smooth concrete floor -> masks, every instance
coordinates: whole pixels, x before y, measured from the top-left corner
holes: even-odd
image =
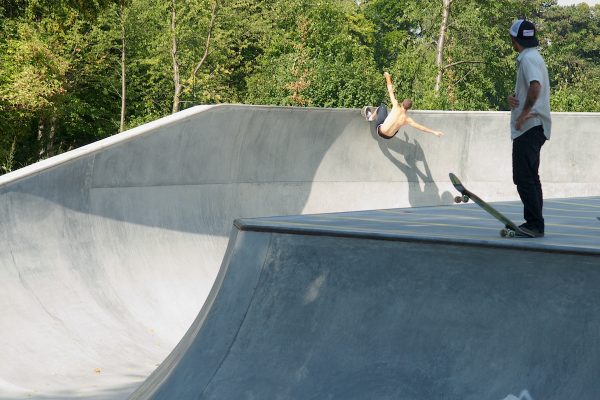
[[[504,238],[499,235],[503,225],[474,203],[446,206],[391,209],[309,215],[287,216],[238,220],[237,225],[248,230],[270,229],[290,232],[295,231],[303,233],[333,233],[340,235],[398,238],[415,238],[427,240],[446,241],[556,251],[581,252],[600,255],[600,197],[589,198],[547,199],[544,204],[544,216],[546,223],[545,238]],[[518,202],[492,202],[491,205],[518,225],[522,222],[522,204]]]

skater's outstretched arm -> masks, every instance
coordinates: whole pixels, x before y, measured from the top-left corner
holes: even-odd
[[[386,80],[386,85],[391,102],[393,107],[397,106],[398,103],[395,97],[393,85],[392,83],[390,74],[387,71],[383,73]]]
[[[420,124],[416,122],[411,118],[409,117],[406,122],[409,125],[424,132],[425,132],[433,134],[438,137],[443,136],[443,132],[434,130]]]

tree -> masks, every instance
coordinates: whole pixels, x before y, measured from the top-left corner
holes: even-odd
[[[508,42],[507,30],[516,15],[530,15],[543,10],[545,6],[542,1],[523,2],[516,0],[443,0],[423,0],[419,2],[406,2],[402,12],[403,25],[408,35],[404,49],[387,66],[408,96],[413,98],[416,108],[456,109],[498,109],[504,106],[506,94],[510,87],[514,71],[512,50]],[[394,0],[378,0],[379,7]]]
[[[544,35],[544,39],[542,43],[543,53],[546,59],[552,83],[551,107],[555,111],[600,111],[600,4],[593,7],[583,4],[575,6],[550,8],[545,15],[541,25]]]
[[[69,61],[60,51],[59,35],[56,31],[57,25],[51,21],[46,21],[34,27],[25,22],[16,23],[16,34],[7,41],[3,63],[5,74],[0,90],[0,99],[9,107],[19,113],[22,117],[36,118],[38,122],[37,127],[37,137],[39,144],[39,153],[41,157],[48,153],[53,153],[57,124],[56,111],[66,91],[66,77],[69,66]]]
[[[171,0],[171,25],[170,29],[172,46],[171,51],[173,70],[174,91],[172,113],[179,112],[182,92],[184,89],[184,84],[181,79],[181,65],[183,61],[178,50],[178,45],[182,42],[193,42],[189,35],[186,35],[187,32],[180,28],[178,30],[178,17],[184,17],[186,26],[197,26],[199,22],[197,16],[201,15],[201,11],[206,5],[204,0],[202,5],[191,1],[183,3],[182,14],[178,13],[177,0]],[[186,82],[194,82],[200,68],[204,65],[208,55],[216,19],[217,15],[218,4],[218,0],[213,0],[210,10],[209,21],[206,28],[205,40],[203,54],[191,70],[190,75]]]
[[[258,66],[254,74],[247,78],[248,90],[246,101],[261,104],[339,107],[361,107],[367,104],[373,104],[382,97],[384,87],[373,60],[372,38],[372,25],[362,14],[354,1],[334,1],[330,0],[307,3],[299,0],[293,1],[274,1],[268,11],[268,17],[272,22],[271,34],[263,43],[264,53],[257,58]]]
[[[121,0],[120,7],[120,13],[119,17],[121,25],[121,59],[120,63],[121,69],[121,108],[120,119],[119,132],[123,132],[125,128],[126,112],[126,96],[127,82],[126,63],[127,59],[126,54],[127,49],[126,42],[126,0]]]
[[[23,165],[93,141],[116,132],[113,117],[115,103],[106,89],[109,85],[114,64],[108,62],[113,46],[103,39],[110,39],[110,35],[97,35],[93,33],[102,31],[103,22],[100,18],[101,9],[89,19],[77,9],[61,2],[28,1],[21,10],[13,10],[15,18],[4,22],[4,50],[0,56],[0,102],[5,112],[5,120],[18,121],[13,128],[17,142],[15,158],[15,165]],[[12,143],[12,139],[8,139],[7,143]]]
[[[447,32],[450,15],[450,10],[453,0],[443,0],[442,5],[442,19],[440,25],[439,35],[437,43],[436,60],[436,66],[438,70],[435,86],[435,92],[437,96],[439,94],[444,68],[443,61],[444,63],[444,52]]]
[[[524,15],[538,24],[542,52],[547,62],[552,83],[552,108],[556,111],[600,111],[600,6],[557,7],[555,0],[233,0],[0,0],[0,173],[91,142],[195,104],[238,103],[330,107],[360,107],[388,100],[381,72],[389,71],[393,76],[398,96],[413,98],[415,108],[463,110],[507,110],[506,95],[513,90],[515,53],[510,44],[507,30],[514,19]]]

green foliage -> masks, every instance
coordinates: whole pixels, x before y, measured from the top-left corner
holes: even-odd
[[[173,0],[0,0],[0,174],[115,133],[119,130],[122,79],[126,84],[125,109],[128,128],[171,113],[174,89],[172,47],[175,38],[182,85],[181,109],[197,104],[222,102],[325,107],[360,107],[388,101],[382,71],[391,72],[398,98],[411,97],[416,109],[507,110],[506,95],[513,90],[515,54],[508,37],[508,28],[514,19],[524,15],[538,24],[542,52],[548,65],[552,83],[552,108],[556,111],[600,111],[600,6],[557,7],[555,0],[453,0],[443,52],[441,87],[434,91],[438,69],[436,58],[443,9],[441,0],[176,0],[177,28],[173,35],[170,24]],[[207,40],[213,4],[218,5],[208,49]],[[121,76],[121,57],[125,58],[125,76]],[[206,50],[206,57],[196,72]]]
[[[170,52],[169,17],[168,1],[157,2],[153,0],[138,0],[133,2],[128,11],[127,28],[127,47],[128,61],[127,65],[128,101],[127,109],[129,124],[133,126],[167,115],[171,111],[172,91],[172,68]]]
[[[12,171],[14,167],[14,159],[16,151],[16,138],[13,138],[12,144],[10,146],[7,152],[0,159],[4,160],[0,165],[0,173],[7,173]]]
[[[64,81],[70,63],[61,54],[55,51],[58,45],[58,37],[53,36],[51,31],[55,28],[51,21],[44,21],[48,23],[38,26],[39,30],[26,23],[18,23],[15,28],[16,35],[7,41],[3,57],[4,77],[0,91],[0,99],[9,105],[24,112],[40,111],[51,107],[55,98],[65,92]]]
[[[543,26],[545,33],[543,48],[552,82],[553,93],[551,101],[552,109],[556,111],[600,111],[600,4],[592,8],[584,4],[576,6],[564,7],[554,7],[546,13]]]
[[[263,54],[256,58],[259,65],[254,74],[247,79],[248,91],[246,98],[250,103],[288,105],[339,107],[359,107],[365,104],[373,104],[380,96],[381,84],[373,58],[373,48],[368,45],[373,43],[373,27],[368,20],[360,15],[353,2],[327,1],[305,2],[276,1],[272,5],[270,18],[273,22],[272,39],[265,44]]]

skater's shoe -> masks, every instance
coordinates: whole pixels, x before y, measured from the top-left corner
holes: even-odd
[[[532,225],[527,222],[524,223],[520,225],[519,224],[519,228],[524,229],[532,229],[533,227]]]
[[[527,237],[525,238],[534,237],[544,237],[544,231],[536,228],[526,223],[519,225],[519,230],[520,228],[521,232],[513,230],[510,226],[506,225],[505,226],[506,230],[509,231],[514,231],[514,236],[515,237]]]
[[[535,234],[537,238],[538,237],[543,237],[544,235],[544,227],[542,223],[542,226],[536,225],[527,222],[523,224],[518,227],[523,230],[524,229]]]
[[[524,225],[519,226],[520,230],[533,237],[539,238],[540,237],[544,237],[544,231],[538,229],[533,227],[528,227],[528,225],[526,224],[522,224]],[[520,237],[527,236],[522,234],[518,233],[517,231],[515,237]]]

